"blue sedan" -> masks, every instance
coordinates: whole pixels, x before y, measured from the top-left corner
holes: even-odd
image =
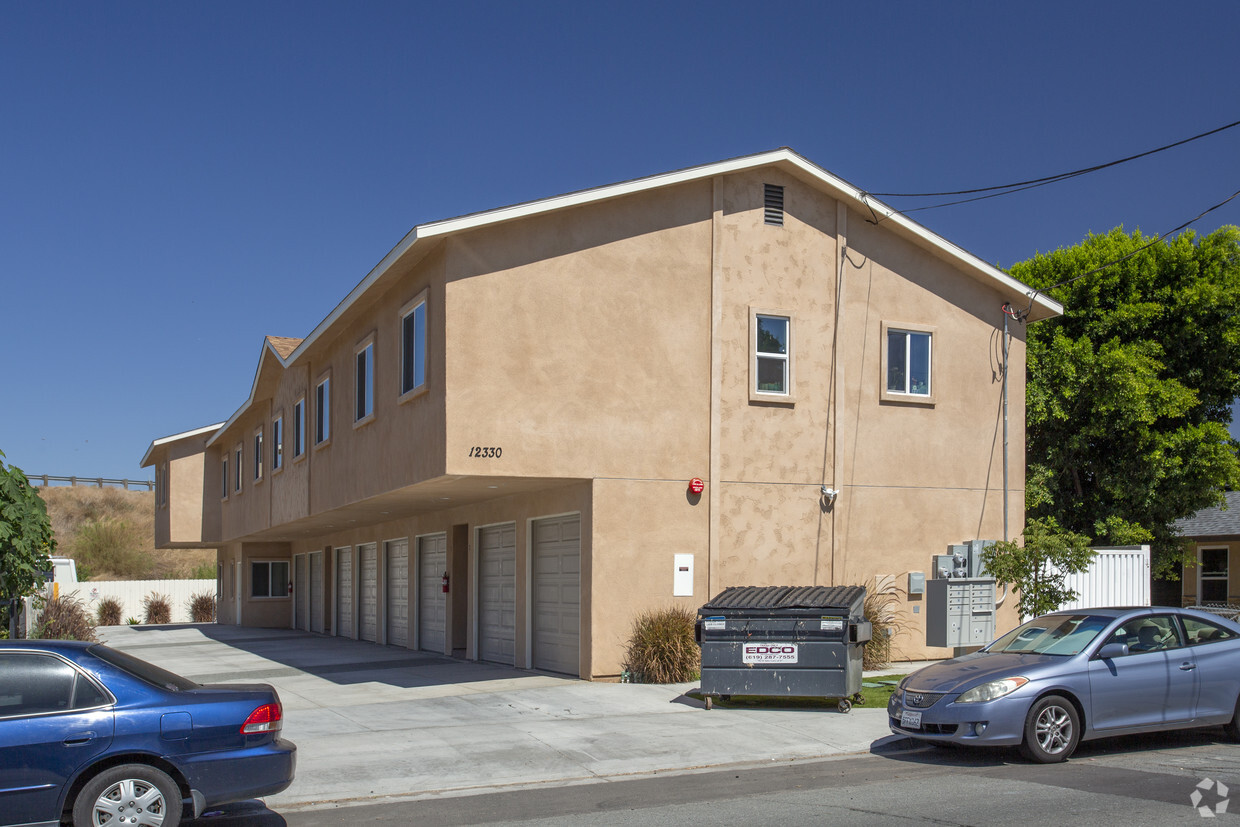
[[[150,827],[176,827],[184,814],[195,818],[209,806],[274,794],[287,788],[294,778],[296,746],[280,738],[283,710],[276,691],[269,685],[200,685],[120,651],[98,644],[70,641],[5,641],[0,641],[0,825],[55,825],[70,819],[74,825],[146,825]]]
[[[1082,740],[1153,731],[1222,725],[1229,739],[1240,740],[1240,624],[1192,609],[1145,607],[1055,612],[1026,622],[977,652],[926,667],[904,678],[888,703],[891,732],[928,742],[983,746],[1019,746],[1028,759],[1045,764],[1066,760]]]

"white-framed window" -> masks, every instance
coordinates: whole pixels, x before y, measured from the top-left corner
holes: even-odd
[[[933,348],[934,328],[920,325],[902,325],[883,323],[883,356],[884,374],[881,398],[886,401],[934,402],[933,374]]]
[[[222,459],[221,466],[221,473],[222,487],[221,498],[227,500],[229,495],[229,486],[230,482],[229,471],[229,460],[226,454]]]
[[[165,462],[156,465],[156,493],[157,505],[165,508],[168,504],[168,485],[169,463]]]
[[[285,560],[251,560],[251,586],[250,597],[255,598],[289,598],[289,562]]]
[[[401,380],[400,390],[401,398],[406,398],[425,388],[427,381],[427,291],[424,291],[401,309]]]
[[[330,392],[330,377],[326,377],[317,382],[315,393],[315,445],[326,443],[330,438],[330,411],[331,407]]]
[[[1198,547],[1198,603],[1229,603],[1229,547],[1221,547]]]
[[[293,411],[293,455],[294,459],[304,456],[306,435],[305,420],[305,397],[300,397],[295,404]]]
[[[750,400],[757,401],[794,402],[793,339],[793,323],[790,315],[751,309],[750,316]]]
[[[243,446],[239,443],[234,450],[234,492],[241,492],[243,489],[244,468],[243,463]]]
[[[263,430],[261,427],[254,432],[253,439],[253,460],[252,464],[253,476],[254,481],[261,481],[263,477],[264,446],[263,447],[264,437]]]
[[[283,416],[281,415],[275,418],[272,423],[272,470],[273,474],[281,470],[283,466]]]
[[[361,424],[370,420],[374,415],[374,335],[372,334],[355,350],[355,424]]]

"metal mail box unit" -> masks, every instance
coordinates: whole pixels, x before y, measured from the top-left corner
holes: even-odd
[[[840,698],[840,711],[851,710],[851,698],[861,691],[863,646],[871,638],[871,624],[864,619],[865,588],[860,586],[808,587],[730,587],[699,609],[697,630],[702,656],[701,689],[708,710],[716,697],[743,695]]]
[[[995,638],[995,617],[996,611],[995,580],[988,578],[953,578],[933,580],[927,583],[926,602],[927,646],[969,647],[984,646]]]

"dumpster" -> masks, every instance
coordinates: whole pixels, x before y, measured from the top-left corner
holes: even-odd
[[[863,646],[871,638],[871,624],[864,619],[865,588],[860,586],[807,587],[729,587],[699,609],[696,631],[701,648],[701,689],[707,710],[712,707],[714,698],[728,699],[733,695],[837,698],[839,711],[848,713],[854,700],[860,700]]]

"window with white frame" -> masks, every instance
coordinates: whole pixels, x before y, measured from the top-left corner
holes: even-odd
[[[374,415],[374,339],[373,335],[355,351],[355,423],[366,421]]]
[[[243,465],[243,446],[240,444],[236,446],[234,454],[234,492],[242,492],[244,474]]]
[[[229,486],[230,482],[229,473],[229,460],[227,456],[224,456],[221,465],[221,474],[222,486],[221,499],[227,499],[229,495]]]
[[[884,374],[883,398],[887,400],[932,401],[934,396],[932,378],[933,356],[933,329],[919,326],[901,326],[884,324]]]
[[[1198,603],[1227,603],[1229,599],[1229,552],[1227,547],[1208,547],[1199,549],[1199,580]]]
[[[283,465],[283,416],[277,416],[272,423],[272,468],[273,474],[281,469]]]
[[[253,479],[256,481],[261,481],[263,476],[263,461],[264,457],[263,434],[263,429],[259,428],[254,434],[253,439]]]
[[[289,561],[255,560],[251,562],[251,598],[287,598],[289,594]]]
[[[306,433],[305,424],[305,399],[303,397],[298,399],[294,406],[293,413],[293,454],[295,460],[304,454]]]
[[[315,394],[315,444],[325,443],[330,437],[330,378],[325,378],[317,384]]]
[[[401,310],[401,396],[412,394],[426,386],[427,352],[426,293],[420,295]]]
[[[751,330],[750,350],[751,354],[751,400],[791,401],[793,385],[792,342],[792,320],[790,316],[751,310],[750,326]]]

